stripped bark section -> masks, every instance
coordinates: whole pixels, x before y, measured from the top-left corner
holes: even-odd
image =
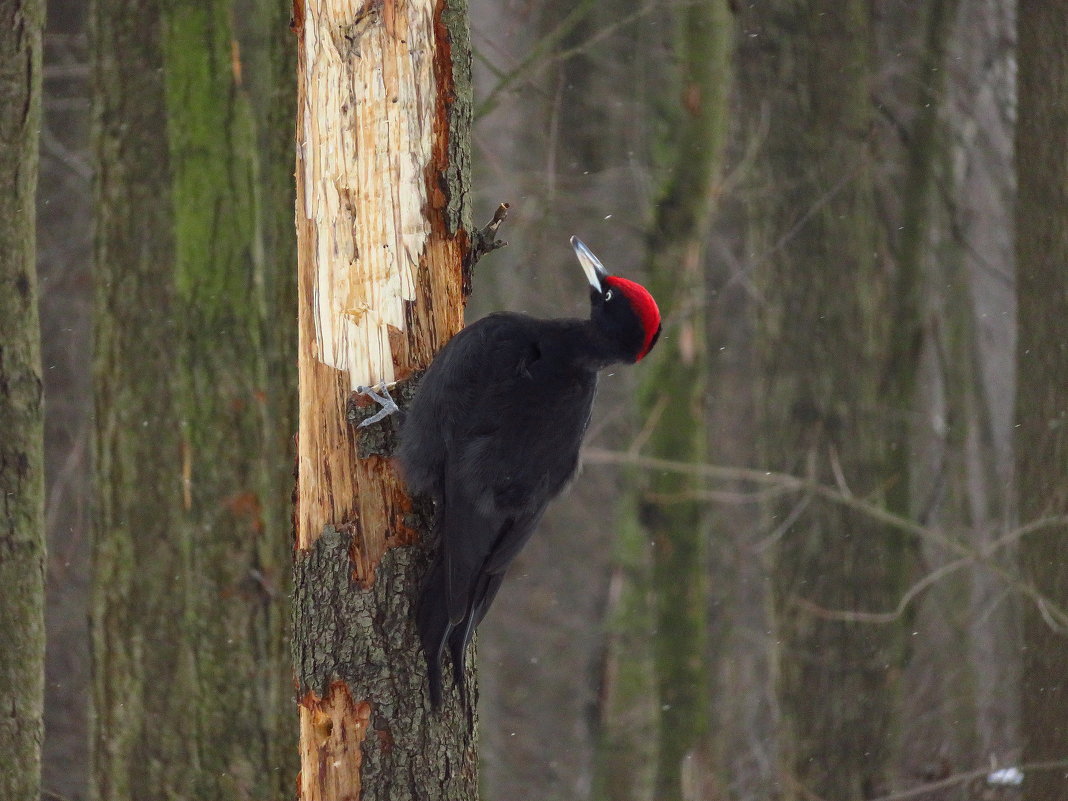
[[[371,707],[367,702],[355,702],[344,682],[337,681],[332,684],[326,697],[321,697],[310,691],[300,700],[300,755],[304,770],[315,769],[314,781],[302,774],[300,782],[301,798],[305,801],[336,801],[340,799],[359,799],[361,792],[361,747],[370,723]]]
[[[297,175],[314,256],[315,293],[310,302],[315,329],[315,358],[350,375],[350,387],[395,378],[388,330],[404,328],[405,303],[416,300],[416,279],[431,230],[423,212],[429,198],[422,167],[430,161],[434,135],[434,98],[424,96],[418,88],[432,85],[434,43],[429,4],[388,2],[365,4],[311,0],[306,6],[300,63],[302,71],[301,163]]]
[[[467,235],[444,220],[459,181],[444,161],[455,100],[453,69],[442,69],[439,17],[443,9],[434,1],[357,3],[344,0],[307,0],[294,19],[298,34],[297,211],[298,240],[300,415],[297,546],[306,550],[327,524],[355,526],[359,551],[355,577],[369,581],[373,565],[391,543],[390,532],[407,511],[390,463],[357,459],[355,435],[344,419],[350,391],[357,385],[399,379],[428,364],[433,354],[461,327],[463,305],[460,272]]]

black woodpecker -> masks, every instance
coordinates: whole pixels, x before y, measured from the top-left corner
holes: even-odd
[[[572,244],[590,285],[590,319],[539,319],[513,312],[496,312],[463,329],[442,348],[423,377],[402,426],[398,460],[410,491],[432,497],[440,549],[425,579],[417,614],[417,623],[428,665],[431,700],[436,709],[442,701],[442,655],[447,643],[458,688],[463,696],[465,652],[474,630],[486,614],[511,563],[534,531],[549,501],[559,494],[576,474],[581,444],[590,420],[599,371],[615,363],[636,363],[652,349],[662,328],[658,307],[649,292],[637,283],[608,274],[598,258],[574,236]]]

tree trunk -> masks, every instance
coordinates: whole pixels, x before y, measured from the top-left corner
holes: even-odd
[[[904,409],[898,408],[910,376],[894,372],[888,355],[901,347],[900,338],[913,332],[894,332],[886,322],[892,299],[874,200],[871,136],[872,23],[870,5],[860,0],[842,3],[813,0],[745,14],[746,96],[767,96],[771,120],[763,159],[765,198],[753,212],[759,319],[758,349],[764,385],[759,391],[763,458],[768,469],[801,474],[898,510],[907,509],[908,476],[895,453],[907,446]],[[782,748],[786,797],[870,798],[887,789],[892,765],[897,678],[902,660],[901,623],[874,625],[849,618],[851,613],[893,610],[904,587],[907,550],[897,533],[823,499],[795,497],[769,506],[769,542],[778,542],[774,581],[779,648],[779,697],[783,719]],[[759,131],[764,110],[752,110],[751,130]]]
[[[597,798],[628,799],[704,797],[700,783],[712,772],[706,761],[710,680],[707,657],[707,516],[705,503],[696,497],[701,479],[651,471],[647,477],[631,473],[631,499],[622,505],[609,613],[610,633],[602,692],[602,727],[595,778]],[[640,418],[651,420],[647,449],[650,455],[699,464],[705,459],[707,379],[705,237],[725,137],[733,22],[727,3],[718,1],[686,7],[676,14],[672,53],[679,71],[664,94],[678,100],[669,106],[654,87],[646,87],[648,106],[669,117],[652,149],[666,156],[666,176],[653,208],[645,258],[648,285],[659,302],[666,330],[642,371],[638,394]]]
[[[300,701],[301,799],[471,799],[477,796],[474,695],[462,700],[452,693],[438,715],[429,710],[425,664],[413,626],[414,603],[428,559],[429,514],[409,500],[391,463],[393,422],[358,431],[352,423],[367,414],[349,393],[359,385],[405,379],[427,366],[434,352],[461,327],[469,241],[466,198],[470,116],[470,50],[465,2],[385,2],[357,12],[340,0],[309,0],[295,9],[298,45],[297,200],[300,373],[295,622],[294,645]]]
[[[265,342],[272,338],[279,361],[287,348],[277,338],[293,311],[276,306],[276,253],[265,248],[265,231],[273,231],[292,194],[256,162],[261,143],[273,139],[267,126],[256,126],[259,109],[270,109],[275,125],[286,115],[272,93],[251,97],[242,54],[230,0],[149,2],[98,0],[93,9],[97,176],[96,321],[96,510],[92,612],[93,692],[93,796],[106,799],[279,797],[290,792],[295,771],[289,728],[290,671],[286,645],[289,521],[287,455],[285,418],[270,417],[288,388],[267,382],[282,373],[265,355]],[[265,5],[254,12],[242,7],[242,31],[269,30],[272,37],[288,36],[283,15]],[[288,249],[276,240],[277,257],[283,260]]]
[[[44,484],[42,442],[43,422],[40,341],[37,304],[35,208],[38,168],[38,139],[40,123],[43,3],[37,0],[6,3],[0,11],[0,177],[4,190],[0,200],[0,499],[0,678],[0,798],[36,799],[40,792],[44,667]]]
[[[706,305],[709,294],[704,259],[708,220],[727,127],[727,102],[733,41],[733,18],[725,0],[687,6],[679,13],[675,40],[679,71],[673,127],[659,146],[670,153],[670,171],[655,208],[646,254],[649,288],[664,306],[665,332],[641,378],[638,396],[643,418],[656,419],[646,450],[654,457],[701,463],[706,457],[709,357],[706,336]],[[658,687],[658,761],[654,796],[658,798],[692,798],[705,796],[694,783],[706,771],[710,680],[706,650],[708,631],[707,538],[709,534],[706,504],[696,497],[702,480],[652,472],[644,483],[638,506],[639,521],[653,547],[653,596],[655,600],[654,670]]]
[[[1068,254],[1068,229],[1064,224],[1068,202],[1068,5],[1053,1],[1021,3],[1018,10],[1018,122],[1016,144],[1018,180],[1017,218],[1018,382],[1016,421],[1016,462],[1020,520],[1026,523],[1048,516],[1068,516]],[[1061,767],[1027,772],[1025,783],[1027,798],[1039,801],[1065,798],[1068,787],[1063,761],[1068,751],[1068,643],[1065,612],[1068,608],[1068,563],[1063,555],[1068,526],[1058,524],[1023,539],[1020,552],[1024,575],[1043,598],[1028,603],[1024,620],[1023,715],[1024,764],[1060,760]]]
[[[1014,6],[995,0],[959,0],[955,41],[951,42],[947,119],[953,149],[945,155],[944,175],[955,183],[943,249],[935,255],[938,292],[945,292],[942,347],[946,409],[937,411],[938,418],[952,422],[946,428],[951,500],[957,504],[956,520],[942,520],[961,527],[969,544],[1002,571],[1016,572],[1017,555],[1014,548],[992,548],[1013,526],[1012,475],[1015,320],[1013,291],[1015,186],[1013,169],[1014,41]],[[974,708],[974,731],[954,725],[972,747],[963,764],[1013,764],[1019,756],[1020,606],[998,573],[984,562],[971,568],[967,615],[970,682],[953,675],[960,666],[956,653],[945,654],[946,692]],[[935,646],[945,652],[944,641]]]

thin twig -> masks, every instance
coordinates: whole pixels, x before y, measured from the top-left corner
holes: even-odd
[[[844,497],[852,498],[853,494],[848,486],[840,460],[838,456],[837,450],[832,443],[829,448],[830,465],[837,485],[839,490]]]
[[[628,454],[637,456],[656,428],[666,408],[669,398],[668,393],[662,393],[658,398],[656,403],[648,415],[642,429],[633,440],[631,445],[628,449]]]
[[[789,474],[738,467],[730,467],[700,463],[691,463],[646,456],[631,452],[619,452],[589,447],[582,453],[586,464],[620,465],[699,476],[713,480],[729,482],[748,482],[765,486],[779,486],[791,491],[806,492],[863,514],[876,521],[915,537],[929,541],[956,555],[960,562],[980,563],[1035,604],[1043,618],[1056,632],[1068,631],[1068,613],[1051,602],[1032,584],[1021,579],[1006,568],[993,561],[992,556],[999,550],[1023,537],[1052,527],[1068,525],[1068,515],[1049,516],[1018,527],[979,551],[940,533],[934,529],[892,512],[872,502],[844,494],[840,491],[812,479],[804,479]],[[921,582],[921,586],[910,589],[906,604],[927,585]],[[866,613],[826,611],[827,614],[846,615],[873,614]]]
[[[511,70],[504,72],[494,67],[493,70],[501,79],[476,106],[475,118],[480,119],[493,111],[500,102],[499,95],[521,79],[528,83],[543,70],[587,51],[594,45],[620,28],[656,10],[659,6],[654,2],[649,2],[630,14],[620,18],[613,23],[599,26],[594,34],[576,46],[551,52],[554,47],[566,38],[596,6],[591,0],[584,0],[568,13],[557,27],[543,36]]]
[[[870,801],[904,801],[923,796],[934,791],[951,788],[970,781],[988,776],[992,771],[990,767],[958,774],[908,790],[893,793],[877,797]],[[1068,767],[1068,760],[1057,760],[1045,762],[1035,762],[1017,766],[1023,773],[1040,771],[1059,770]]]
[[[805,598],[797,597],[793,599],[797,605],[819,618],[836,621],[884,624],[895,622],[901,618],[910,603],[924,590],[949,574],[972,564],[976,560],[968,558],[962,558],[946,564],[924,576],[904,593],[894,611],[882,613],[842,610],[830,610],[820,606]]]

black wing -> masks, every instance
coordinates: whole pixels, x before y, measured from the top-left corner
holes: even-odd
[[[524,330],[529,326],[530,318],[511,314],[495,314],[484,318],[458,332],[439,352],[418,385],[415,398],[404,422],[398,456],[409,489],[413,492],[432,495],[437,501],[441,494],[447,454],[458,437],[463,437],[487,388],[499,382],[504,364],[520,362]]]
[[[433,495],[437,510],[441,554],[425,580],[418,621],[430,672],[432,700],[440,699],[440,660],[447,641],[452,653],[456,680],[462,691],[464,653],[474,628],[487,612],[507,568],[529,538],[548,503],[566,484],[577,468],[579,445],[588,422],[595,386],[595,374],[542,358],[544,323],[518,314],[494,314],[465,329],[445,346],[423,378],[405,423],[399,456],[410,490]]]

